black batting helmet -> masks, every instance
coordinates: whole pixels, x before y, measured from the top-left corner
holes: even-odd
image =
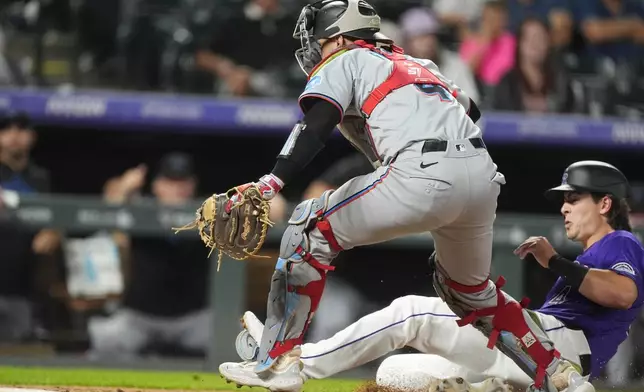
[[[320,0],[303,7],[295,27],[293,38],[300,40],[301,48],[296,51],[295,56],[302,70],[308,75],[311,71],[322,59],[320,46],[316,41],[320,39],[331,38],[341,35],[356,39],[371,40],[386,43],[393,43],[393,41],[380,32],[380,18],[374,8],[364,0]]]
[[[565,171],[560,185],[546,191],[546,197],[551,200],[558,200],[563,193],[569,191],[596,193],[612,195],[619,199],[627,199],[630,195],[630,186],[627,179],[621,171],[614,166],[605,162],[588,160],[576,162],[570,165]]]

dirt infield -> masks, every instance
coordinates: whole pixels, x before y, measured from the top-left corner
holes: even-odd
[[[393,388],[381,386],[377,385],[375,381],[369,381],[356,388],[355,392],[411,392],[408,390],[404,390]]]

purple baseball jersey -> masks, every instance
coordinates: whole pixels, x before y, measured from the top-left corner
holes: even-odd
[[[587,338],[592,354],[592,364],[591,375],[596,376],[615,353],[620,343],[626,339],[630,325],[638,317],[641,307],[644,302],[644,280],[642,274],[644,270],[644,248],[632,233],[620,230],[606,235],[587,249],[575,261],[590,268],[609,270],[633,280],[638,288],[638,296],[631,308],[627,310],[613,309],[602,306],[591,301],[582,295],[575,289],[569,286],[563,278],[558,279],[548,294],[545,302],[538,312],[554,316],[568,326],[581,329]]]

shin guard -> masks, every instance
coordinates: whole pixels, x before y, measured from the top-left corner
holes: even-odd
[[[435,261],[433,282],[436,290],[439,295],[461,319],[457,321],[459,327],[471,324],[489,338],[488,347],[492,350],[495,346],[514,361],[520,368],[534,379],[536,387],[555,392],[556,390],[546,375],[553,375],[559,363],[559,354],[546,334],[525,308],[528,303],[527,298],[518,303],[501,290],[506,280],[502,277],[498,279],[496,285],[488,280],[476,286],[466,286],[450,280],[439,263]]]
[[[323,214],[326,210],[330,192],[325,192],[321,198],[308,200],[297,206],[282,239],[280,254],[272,279],[267,308],[267,317],[258,354],[258,362],[254,370],[259,373],[270,369],[279,356],[302,344],[305,333],[318,306],[324,290],[327,272],[335,268],[327,265],[341,249],[334,238],[328,221],[323,218]],[[319,261],[310,254],[309,231],[317,228],[328,243],[329,255],[325,254],[324,263]]]

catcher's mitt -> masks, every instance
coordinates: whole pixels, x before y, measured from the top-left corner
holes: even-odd
[[[197,211],[195,220],[184,227],[176,228],[176,232],[197,228],[201,239],[211,251],[218,250],[218,272],[223,253],[236,260],[244,260],[257,255],[263,244],[267,235],[268,228],[274,224],[269,220],[270,203],[264,199],[258,186],[254,184],[246,184],[232,189],[225,193],[213,195],[205,200]],[[230,203],[227,213],[226,206]]]

